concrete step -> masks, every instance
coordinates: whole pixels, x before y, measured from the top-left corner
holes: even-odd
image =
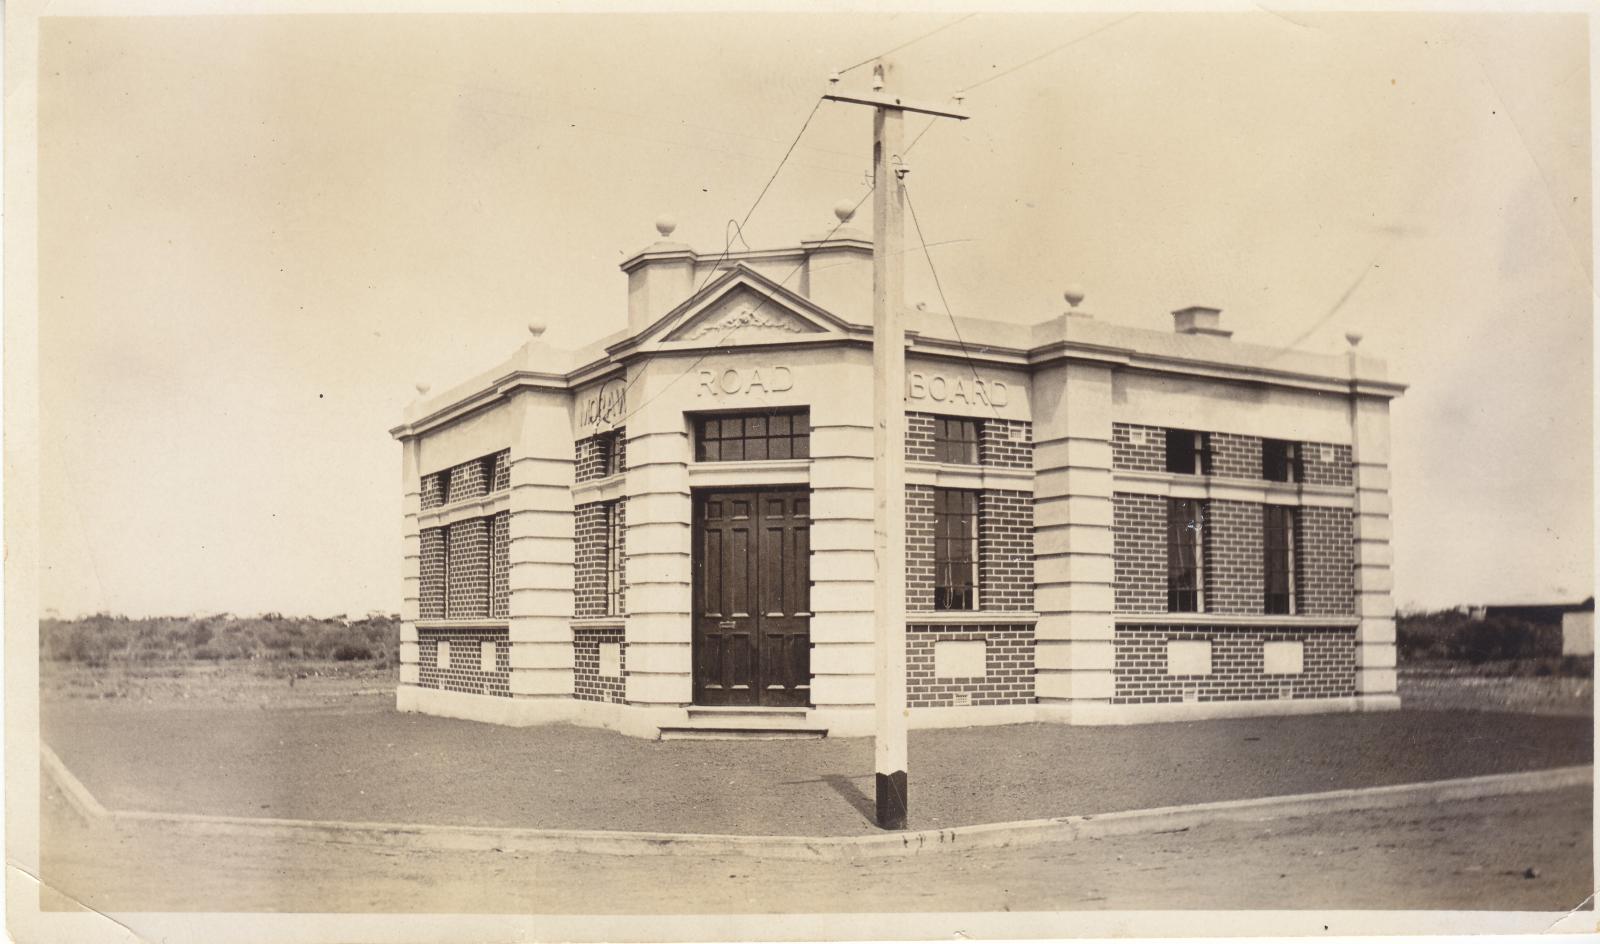
[[[688,720],[685,724],[659,727],[659,737],[663,740],[692,739],[764,739],[825,738],[828,729],[807,723],[805,708],[773,708],[738,706],[722,707],[698,706],[687,709]]]

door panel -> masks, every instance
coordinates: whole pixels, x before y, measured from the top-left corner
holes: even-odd
[[[809,704],[809,495],[805,492],[783,491],[707,492],[695,496],[695,581],[694,690],[696,704],[802,706]]]

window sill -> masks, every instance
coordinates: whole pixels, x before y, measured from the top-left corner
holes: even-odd
[[[1029,611],[961,610],[963,611],[907,611],[906,622],[910,625],[937,624],[987,624],[1010,623],[1036,623],[1039,616],[1038,612]]]
[[[1331,486],[1302,483],[1284,483],[1261,480],[1162,472],[1120,470],[1113,473],[1113,491],[1183,498],[1230,500],[1262,504],[1307,505],[1337,507],[1353,507],[1355,491],[1354,486]]]
[[[991,466],[920,462],[907,462],[905,479],[908,484],[977,490],[1001,490],[1032,491],[1034,482],[1034,470]]]
[[[449,629],[509,629],[509,620],[505,618],[466,618],[464,619],[440,619],[419,620],[415,621],[415,627],[420,630]]]
[[[569,622],[571,627],[575,630],[590,629],[624,629],[626,616],[613,616],[572,618]]]
[[[1220,626],[1292,626],[1315,627],[1354,627],[1359,625],[1360,617],[1352,615],[1332,615],[1326,616],[1294,615],[1232,614],[1181,612],[1162,613],[1113,613],[1114,623],[1136,625],[1167,625],[1178,624]]]
[[[573,504],[588,504],[596,502],[619,500],[625,497],[626,471],[601,478],[589,480],[572,486]]]
[[[501,491],[477,498],[463,500],[425,510],[419,511],[417,518],[419,527],[437,527],[472,518],[489,516],[509,509],[509,491]]]

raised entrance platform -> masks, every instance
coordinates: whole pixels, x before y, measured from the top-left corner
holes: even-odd
[[[717,707],[697,706],[686,709],[687,722],[677,725],[664,725],[658,730],[661,740],[808,739],[827,737],[828,729],[808,721],[808,708]]]

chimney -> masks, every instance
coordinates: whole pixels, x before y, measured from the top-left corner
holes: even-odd
[[[620,267],[628,276],[628,326],[630,333],[638,333],[690,296],[694,286],[693,272],[696,255],[687,245],[669,240],[677,224],[669,217],[661,217],[655,223],[660,239],[623,262]]]
[[[872,243],[867,235],[849,225],[855,214],[856,203],[846,199],[832,209],[837,221],[828,231],[800,243],[807,252],[804,287],[808,299],[825,309],[855,323],[870,324],[872,319],[873,282]]]
[[[1232,332],[1220,327],[1220,309],[1198,306],[1192,306],[1172,312],[1176,332],[1180,334],[1195,335],[1206,335],[1224,338],[1231,337]]]

